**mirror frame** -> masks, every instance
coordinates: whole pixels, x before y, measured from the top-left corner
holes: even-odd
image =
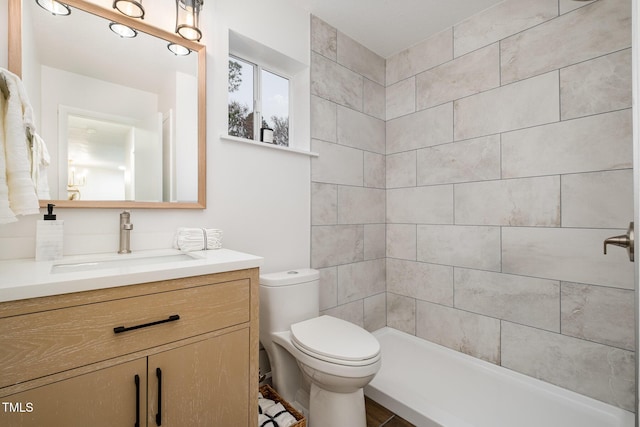
[[[54,203],[56,207],[67,208],[123,208],[206,209],[206,50],[205,45],[184,39],[178,35],[121,14],[114,10],[106,9],[99,5],[82,0],[64,0],[64,3],[73,8],[99,16],[105,19],[121,23],[142,32],[189,48],[198,58],[198,187],[198,200],[194,202],[161,202],[123,201],[57,200],[40,200],[40,207],[46,207],[48,203]],[[22,0],[8,0],[8,69],[18,76],[22,77]]]

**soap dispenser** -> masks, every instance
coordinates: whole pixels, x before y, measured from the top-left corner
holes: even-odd
[[[44,220],[37,220],[36,237],[36,248],[35,261],[48,261],[61,259],[63,255],[63,243],[64,237],[63,232],[64,220],[57,220],[53,210],[54,204],[47,204],[47,214],[44,215]]]

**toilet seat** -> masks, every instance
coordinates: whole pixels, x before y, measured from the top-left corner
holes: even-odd
[[[296,348],[312,357],[332,363],[349,366],[361,366],[373,364],[380,358],[380,345],[376,338],[371,334],[358,326],[344,320],[325,315],[300,322],[291,325],[291,341]]]

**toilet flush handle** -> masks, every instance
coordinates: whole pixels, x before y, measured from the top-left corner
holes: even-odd
[[[623,247],[627,249],[628,255],[631,262],[634,262],[634,224],[635,223],[631,222],[627,231],[625,235],[614,236],[604,240],[604,254],[607,254],[607,245],[611,244],[612,245]]]

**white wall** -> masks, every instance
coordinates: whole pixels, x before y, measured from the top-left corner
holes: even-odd
[[[305,64],[309,64],[309,15],[287,0],[264,2],[257,0],[208,0],[201,15],[201,25],[204,35],[202,41],[207,47],[207,210],[156,210],[134,209],[131,217],[135,227],[132,236],[132,250],[170,247],[175,229],[180,226],[201,226],[221,228],[224,232],[223,247],[265,256],[264,272],[309,266],[309,200],[310,160],[307,156],[219,140],[219,134],[226,133],[227,109],[227,68],[228,32],[231,28]],[[118,245],[119,209],[58,209],[58,218],[65,220],[65,254],[116,252]],[[17,223],[0,226],[0,260],[34,257],[35,222],[40,216],[23,217]],[[308,146],[309,103],[298,102],[296,111],[297,129],[296,146]],[[150,5],[146,21],[150,23],[162,22],[165,29],[173,30],[173,7],[162,13]],[[6,41],[0,38],[0,66],[6,67]],[[0,0],[0,17],[5,15],[7,0]],[[309,96],[308,87],[300,89],[303,98]]]

